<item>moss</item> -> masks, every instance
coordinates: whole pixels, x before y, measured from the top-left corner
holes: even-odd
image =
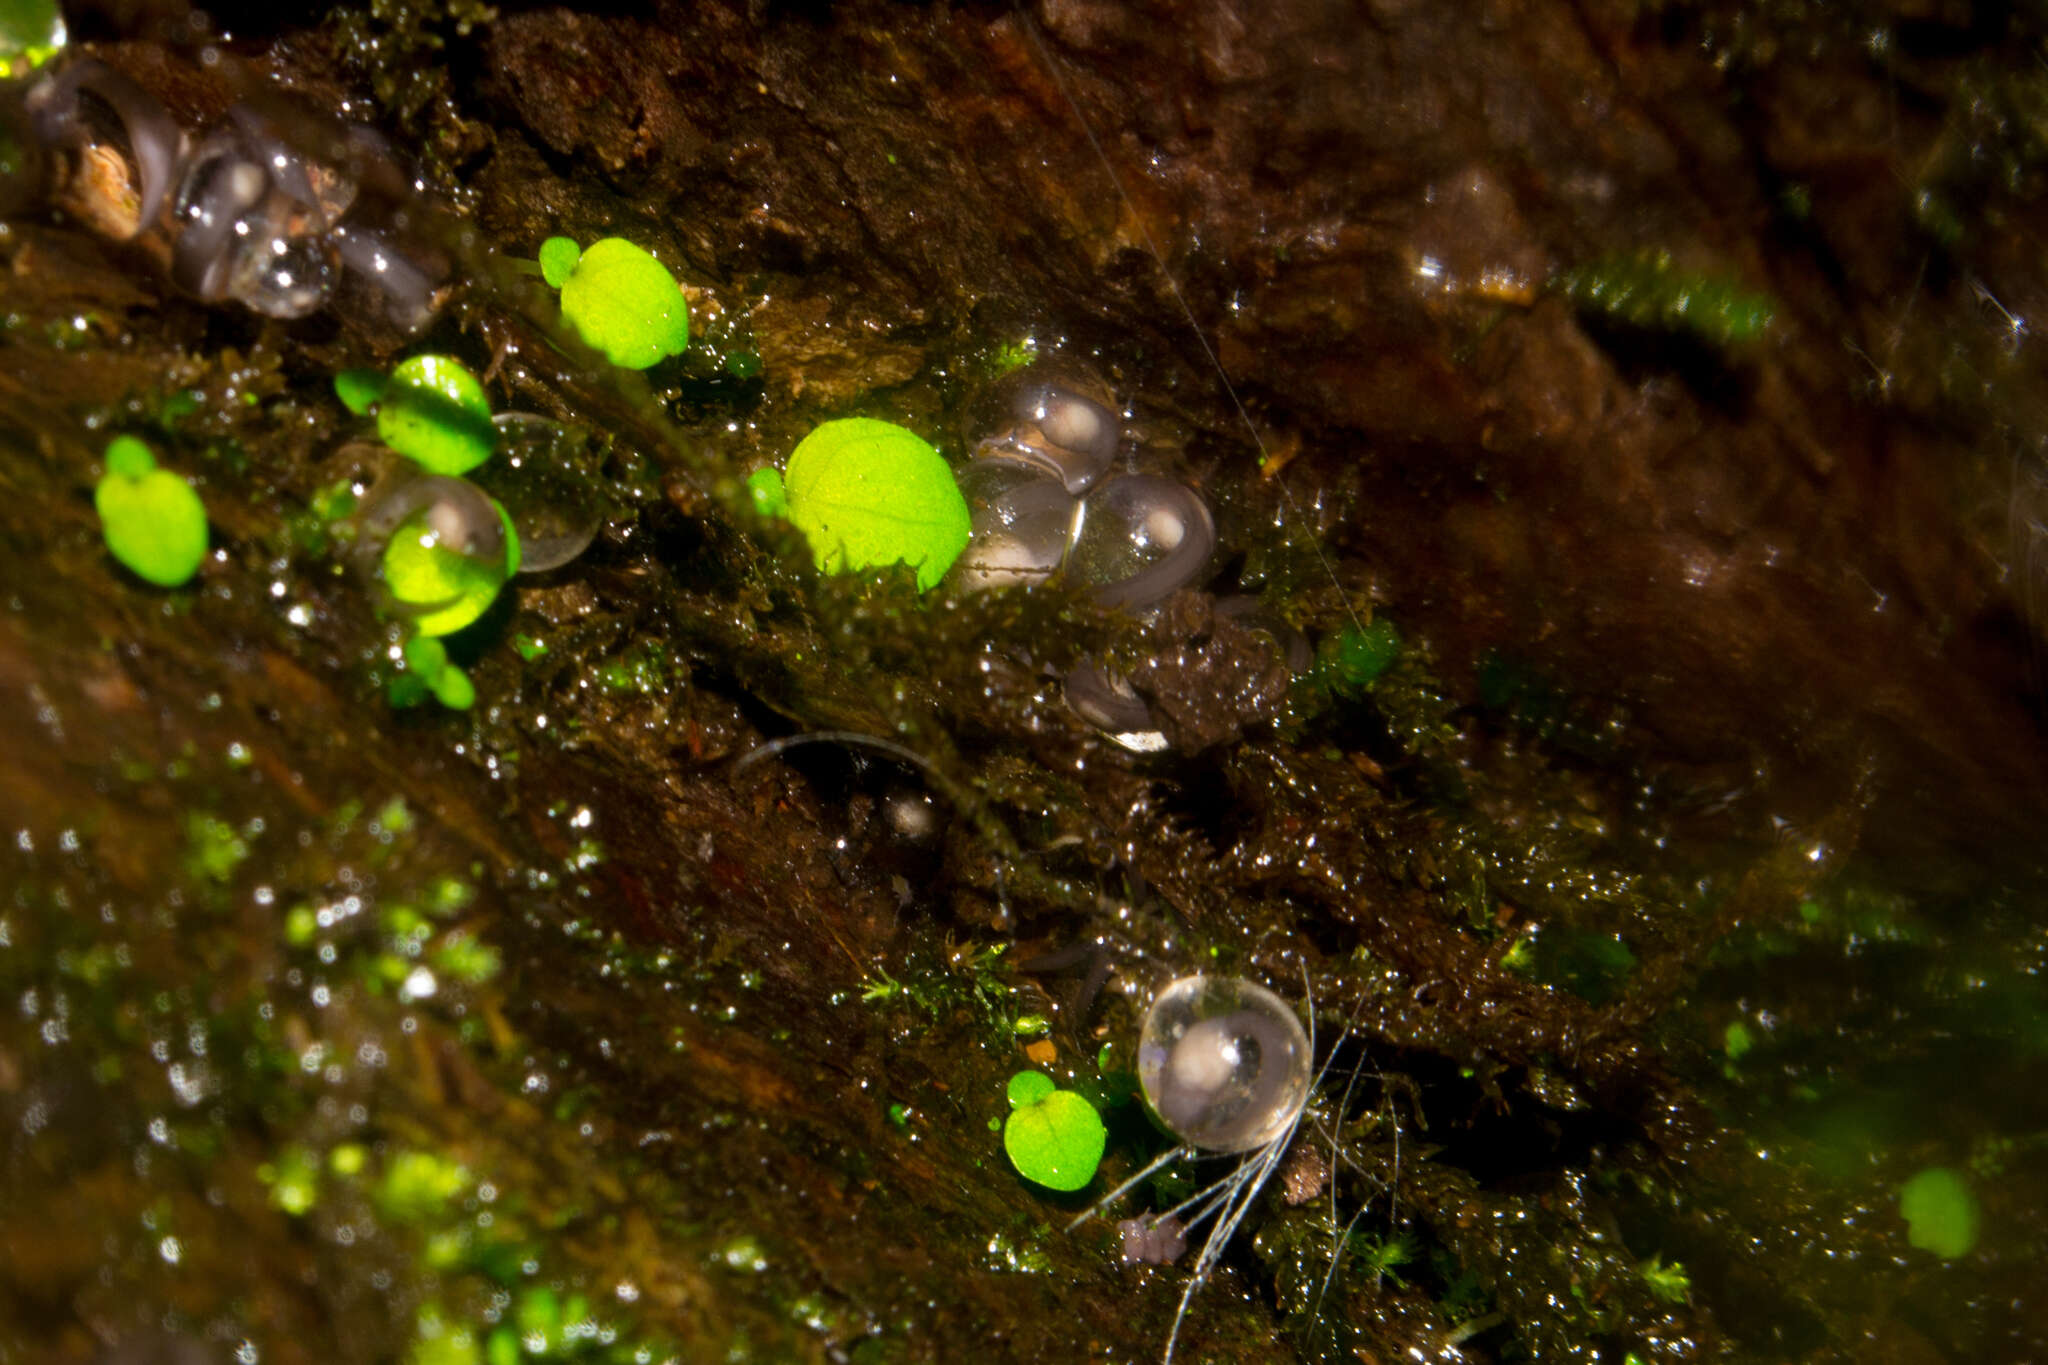
[[[258,1167],[256,1176],[270,1187],[270,1199],[273,1206],[294,1217],[302,1217],[313,1209],[319,1198],[320,1167],[316,1157],[304,1148],[294,1145],[282,1149],[275,1160]]]
[[[1692,1297],[1690,1276],[1683,1265],[1677,1262],[1666,1263],[1661,1256],[1652,1256],[1640,1262],[1638,1269],[1646,1286],[1655,1298],[1668,1304],[1684,1304]]]
[[[251,855],[251,846],[245,834],[261,829],[260,821],[249,831],[239,831],[226,821],[213,814],[195,811],[188,815],[185,823],[186,845],[185,865],[189,873],[195,877],[218,884],[229,882]]]
[[[1775,300],[1767,293],[1746,286],[1731,276],[1680,268],[1667,251],[1648,251],[1629,255],[1608,257],[1559,273],[1548,286],[1588,314],[1633,328],[1691,336],[1723,349],[1751,345],[1767,333],[1778,308]]]
[[[1398,659],[1400,651],[1400,636],[1392,623],[1384,618],[1377,618],[1362,626],[1349,625],[1327,638],[1318,649],[1314,670],[1323,685],[1339,693],[1352,694],[1370,686]]]

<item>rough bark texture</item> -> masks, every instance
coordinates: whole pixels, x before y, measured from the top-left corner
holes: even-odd
[[[322,17],[109,6],[73,14],[77,45],[143,85],[192,131],[257,102],[317,158],[343,115],[377,125],[425,187],[392,186],[412,248],[455,281],[431,331],[406,340],[361,292],[294,324],[183,298],[150,248],[96,236],[16,107],[0,297],[0,817],[13,847],[0,916],[0,1359],[382,1359],[1148,1359],[1175,1328],[1184,1271],[1119,1266],[1113,1219],[1067,1234],[1088,1199],[1036,1191],[1001,1156],[1004,1078],[1040,1064],[1109,1113],[1109,1184],[1160,1148],[1130,1090],[1128,1043],[1153,983],[1199,967],[1309,990],[1328,1060],[1294,1163],[1178,1324],[1181,1359],[1907,1360],[2028,1358],[2048,1350],[2036,1279],[2048,1226],[2048,1000],[2039,984],[2044,443],[2041,68],[2031,13],[1909,3],[1818,15],[1795,5],[1045,4],[1033,7],[650,5],[624,12],[404,3]],[[914,595],[907,578],[819,579],[790,531],[752,516],[741,482],[825,417],[888,416],[962,458],[990,421],[980,396],[1023,341],[1101,370],[1128,408],[1127,459],[1199,488],[1223,534],[1207,593],[1259,595],[1253,617],[1187,594],[1141,624],[1057,592]],[[362,426],[333,396],[331,375],[428,348],[489,368],[493,400],[594,428],[605,529],[582,560],[516,585],[451,651],[477,684],[473,712],[392,706],[404,625],[355,574],[331,499]],[[691,349],[643,376],[610,372],[564,339],[549,295],[515,265],[554,233],[632,238],[672,266],[692,300]],[[138,432],[202,489],[217,550],[190,588],[155,591],[107,560],[89,497],[106,438]],[[1057,677],[1091,656],[1129,671],[1176,748],[1132,756],[1063,707]],[[1983,1215],[1976,1249],[1947,1261],[1909,1244],[1895,1189],[1929,1165],[1967,1171]],[[1401,661],[1367,684],[1335,662],[1376,616],[1399,624]],[[898,749],[824,742],[748,752],[810,730],[861,731]],[[1298,631],[1323,661],[1290,683],[1282,660]]]

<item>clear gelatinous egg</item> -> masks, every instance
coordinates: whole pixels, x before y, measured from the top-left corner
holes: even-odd
[[[231,298],[265,315],[283,318],[303,317],[323,305],[334,285],[334,270],[323,242],[305,231],[307,210],[279,188],[270,163],[243,128],[230,124],[215,130],[190,157],[174,203],[178,228],[172,252],[172,278],[183,288],[209,303]]]
[[[1080,503],[1059,483],[1037,469],[1006,460],[981,459],[968,462],[957,477],[970,511],[970,543],[955,569],[956,582],[965,589],[980,590],[1045,582],[1062,564],[1081,520]]]
[[[325,249],[315,240],[276,232],[263,237],[255,247],[237,255],[225,288],[226,296],[265,316],[288,319],[309,315],[323,305],[332,292],[337,275]]]
[[[1007,460],[1029,465],[1061,481],[1069,493],[1080,495],[1102,477],[1114,462],[1122,438],[1122,423],[1107,383],[1076,363],[1049,359],[1036,362],[1000,380],[984,404],[994,418],[995,433],[983,439],[975,452],[978,459]]]
[[[519,572],[537,575],[575,560],[591,543],[604,520],[603,487],[587,429],[563,425],[535,414],[508,411],[492,418],[501,445],[497,456],[470,476],[505,510],[516,530],[521,554]]]
[[[1201,497],[1183,484],[1159,476],[1138,474],[1115,477],[1096,488],[1087,499],[1087,519],[1075,538],[1066,566],[1070,580],[1085,587],[1105,606],[1144,609],[1196,581],[1208,563],[1216,542],[1213,518]]]
[[[418,635],[445,636],[470,624],[486,611],[520,563],[520,544],[508,516],[480,489],[462,478],[397,471],[366,493],[357,520],[359,563],[380,582],[394,611],[410,619]]]
[[[1163,1126],[1192,1146],[1215,1153],[1250,1152],[1284,1135],[1302,1112],[1314,1075],[1309,1041],[1293,1010],[1274,992],[1241,978],[1195,975],[1175,979],[1158,992],[1143,1022],[1136,1069],[1145,1099]]]

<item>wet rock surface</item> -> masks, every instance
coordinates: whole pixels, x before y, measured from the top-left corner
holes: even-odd
[[[656,5],[627,15],[453,3],[290,15],[109,5],[72,14],[75,42],[196,129],[257,98],[308,156],[333,154],[335,119],[374,126],[422,185],[380,184],[454,288],[418,338],[363,295],[292,321],[186,297],[147,244],[119,242],[16,179],[0,241],[0,717],[4,717],[0,1068],[0,1346],[22,1359],[852,1359],[1139,1359],[1163,1349],[1184,1272],[1120,1264],[1116,1218],[1064,1233],[1082,1207],[1019,1181],[991,1131],[1010,1071],[1046,1066],[1110,1118],[1109,1186],[1159,1150],[1123,1056],[1152,986],[1199,965],[1312,995],[1325,1078],[1302,1128],[1321,1170],[1311,1197],[1262,1200],[1180,1330],[1184,1358],[1644,1360],[2026,1359],[2048,1348],[2036,1277],[2048,1198],[2039,894],[2042,432],[2040,68],[2023,18],[1909,5],[1834,16],[1794,7],[1059,4],[1030,7]],[[915,595],[907,575],[820,580],[795,535],[752,514],[741,481],[828,417],[885,416],[967,458],[981,401],[1018,350],[1086,356],[1125,405],[1130,460],[1202,490],[1223,545],[1209,578],[1143,623],[1061,589]],[[449,650],[476,681],[475,709],[393,708],[405,631],[348,572],[332,461],[358,430],[330,378],[432,347],[488,371],[493,402],[592,430],[604,527],[584,556],[517,585]],[[552,234],[633,239],[674,269],[692,305],[690,349],[641,377],[609,370],[564,334],[526,261]],[[105,558],[89,496],[107,438],[141,433],[205,500],[216,549],[189,589],[146,588]],[[1153,708],[1170,750],[1127,754],[1065,707],[1058,680],[1086,659],[1114,664]],[[1927,1167],[1966,1171],[1984,1233],[1958,1258],[1925,1251],[1895,1191]],[[1382,619],[1406,642],[1384,672],[1342,663]],[[1164,1212],[1194,1187],[1176,1175],[1115,1213]],[[1289,630],[1319,647],[1308,672],[1288,667]],[[1225,593],[1258,596],[1262,620],[1217,611]]]

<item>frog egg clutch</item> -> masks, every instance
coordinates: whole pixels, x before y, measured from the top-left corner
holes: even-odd
[[[1228,1173],[1169,1210],[1138,1219],[1141,1234],[1171,1226],[1175,1234],[1206,1219],[1214,1219],[1176,1311],[1164,1358],[1170,1365],[1180,1326],[1195,1292],[1202,1286],[1262,1188],[1276,1170],[1303,1116],[1314,1080],[1313,1037],[1282,998],[1267,988],[1242,979],[1197,974],[1176,979],[1158,991],[1141,1025],[1136,1070],[1144,1098],[1155,1119],[1180,1142],[1101,1199],[1069,1227],[1074,1230],[1174,1161],[1206,1155],[1243,1157]]]
[[[1123,439],[1122,423],[1109,388],[1098,378],[1068,361],[1042,361],[1008,375],[988,401],[983,423],[995,433],[982,439],[958,480],[971,512],[968,544],[955,571],[957,583],[972,591],[1041,584],[1058,574],[1106,607],[1149,613],[1174,593],[1199,581],[1216,545],[1216,530],[1209,508],[1195,491],[1172,479],[1137,472],[1110,476]],[[1122,678],[1086,662],[1066,675],[1068,704],[1083,718],[1140,751],[1163,747],[1147,705]]]
[[[1122,424],[1106,386],[1077,367],[1043,362],[1014,373],[998,386],[992,406],[997,430],[981,441],[959,480],[972,512],[969,545],[957,571],[963,587],[992,588],[1045,581],[1059,570],[1106,606],[1145,610],[1198,579],[1217,541],[1213,519],[1200,497],[1182,484],[1154,475],[1126,474],[1107,478],[1122,440]]]
[[[291,320],[326,307],[346,279],[380,302],[389,322],[408,333],[424,327],[439,306],[440,277],[396,245],[412,193],[383,140],[368,128],[288,113],[281,103],[235,103],[210,127],[195,135],[128,76],[96,58],[79,58],[38,77],[20,101],[27,121],[22,138],[50,202],[110,240],[129,243],[159,263],[178,288],[206,303],[233,301],[266,316]],[[307,156],[293,143],[302,123],[323,133],[331,163]]]

